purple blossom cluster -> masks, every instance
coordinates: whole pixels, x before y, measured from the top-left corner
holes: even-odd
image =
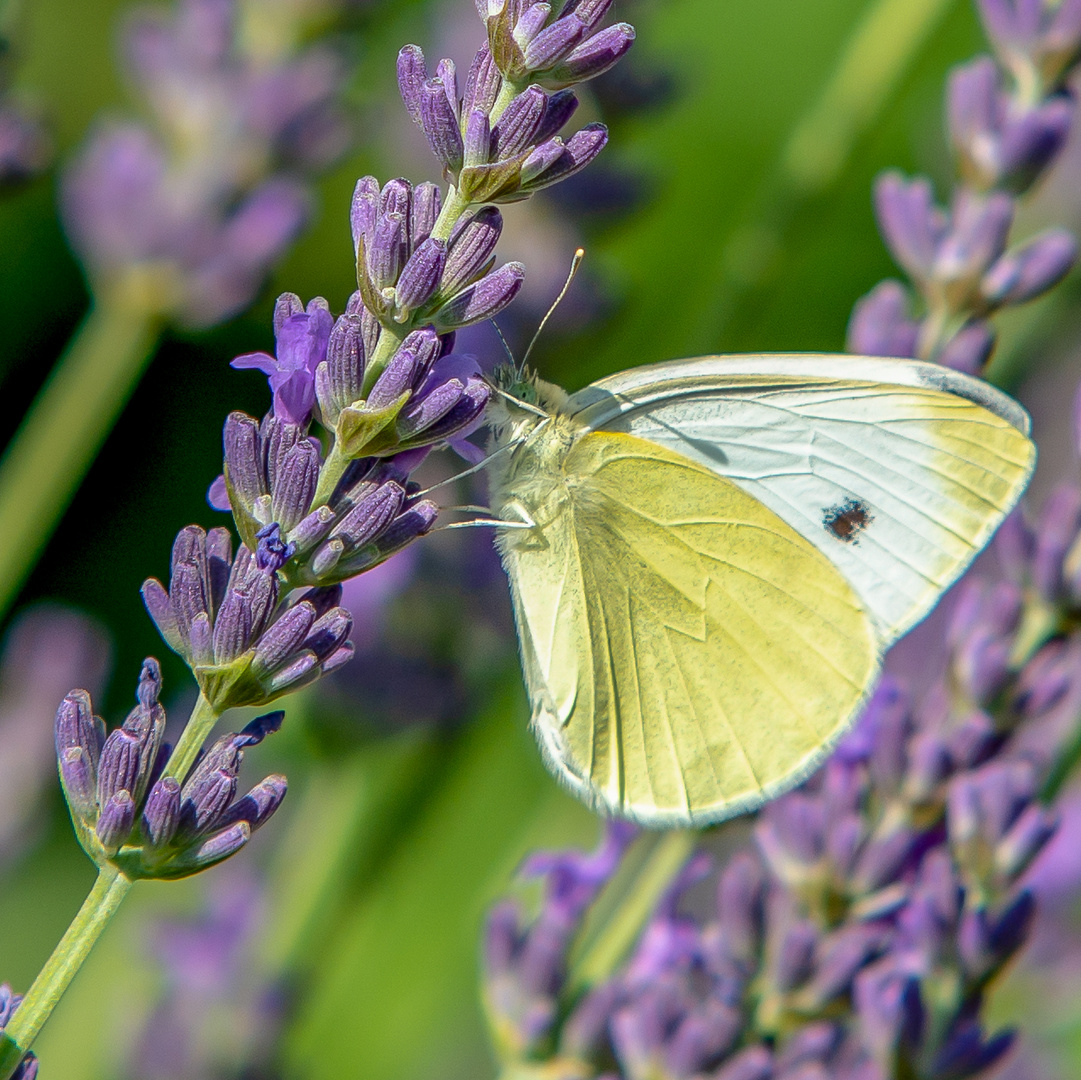
[[[153,578],[143,583],[143,602],[166,642],[189,666],[200,688],[199,703],[170,763],[164,744],[158,665],[146,662],[136,711],[108,738],[84,691],[68,695],[57,717],[56,744],[63,787],[81,843],[93,860],[130,878],[183,876],[230,856],[273,813],[285,792],[285,778],[271,777],[234,804],[241,753],[278,725],[278,713],[195,753],[219,716],[231,706],[260,706],[313,681],[350,659],[352,618],[341,604],[341,583],[373,568],[433,528],[438,509],[410,476],[430,450],[451,443],[475,451],[463,438],[482,421],[490,390],[473,358],[453,352],[456,329],[490,317],[510,303],[523,281],[520,264],[494,265],[503,218],[491,202],[512,194],[507,177],[497,193],[469,180],[463,161],[445,195],[432,183],[358,181],[350,215],[359,287],[337,319],[325,300],[282,294],[274,308],[275,354],[251,353],[233,363],[266,374],[274,401],[262,420],[233,412],[224,425],[224,471],[209,491],[212,506],[231,511],[242,544],[235,555],[229,531],[187,526],[174,543],[168,586]],[[244,44],[238,0],[181,0],[175,15],[136,19],[129,36],[133,62],[162,127],[187,154],[175,164],[147,128],[129,126],[99,135],[71,176],[68,208],[94,273],[121,277],[166,269],[170,300],[197,322],[213,322],[237,305],[222,276],[254,284],[234,263],[252,249],[232,233],[254,223],[260,270],[294,215],[273,210],[297,202],[268,171],[286,152],[310,165],[330,157],[337,70],[321,52],[264,60]],[[629,26],[599,30],[608,2],[570,3],[554,19],[549,5],[508,2],[481,13],[489,33],[466,89],[475,123],[487,123],[485,168],[512,169],[515,199],[583,167],[604,144],[603,129],[593,126],[588,153],[557,135],[576,105],[567,85],[610,68],[633,42]],[[408,110],[421,122],[431,88],[419,50],[409,47],[399,57],[400,84]],[[461,114],[452,64],[438,65],[442,99]],[[541,170],[527,164],[535,150],[551,161]]]
[[[895,260],[909,277],[909,284],[885,280],[856,304],[848,329],[848,350],[859,354],[928,358],[968,373],[978,373],[990,359],[996,338],[988,317],[1001,308],[1022,304],[1046,292],[1072,268],[1078,252],[1074,236],[1054,228],[1013,247],[1009,245],[1017,199],[1045,174],[1065,144],[1075,113],[1074,94],[1066,82],[1081,52],[1081,4],[1071,0],[1049,6],[1040,0],[979,0],[980,13],[994,52],[955,69],[950,78],[947,110],[950,139],[960,178],[949,207],[937,207],[929,180],[887,173],[876,183],[875,204],[880,227]]]
[[[502,904],[489,916],[485,994],[497,1046],[508,1064],[541,1067],[552,1076],[735,1080],[885,1080],[908,1076],[939,1080],[987,1076],[1014,1043],[1010,1031],[987,1035],[979,1020],[986,990],[1026,940],[1037,907],[1025,874],[1056,831],[1056,815],[1043,800],[1076,742],[1081,705],[1081,649],[1073,584],[1081,551],[1081,491],[1057,492],[1034,527],[1015,517],[999,543],[1010,572],[998,582],[967,581],[947,633],[948,669],[918,704],[892,680],[883,682],[862,719],[824,768],[803,787],[769,804],[757,818],[753,842],[730,856],[716,879],[715,898],[704,918],[682,913],[681,897],[710,871],[704,855],[693,856],[645,928],[627,962],[578,994],[572,956],[591,904],[618,869],[631,840],[625,826],[613,824],[599,853],[533,857],[523,872],[546,877],[546,894],[538,914],[529,919],[515,904]]]
[[[182,878],[220,862],[238,851],[279,806],[286,793],[286,779],[278,774],[266,778],[239,800],[235,799],[243,751],[279,728],[283,713],[272,713],[252,721],[240,733],[223,736],[199,756],[185,776],[171,775],[169,746],[163,742],[166,714],[158,702],[162,678],[156,660],[145,660],[137,692],[137,704],[120,727],[107,734],[102,719],[94,715],[88,693],[77,690],[66,696],[56,714],[55,735],[60,777],[77,836],[89,857],[100,866],[112,864],[130,880]]]
[[[421,49],[409,45],[398,57],[401,97],[443,164],[448,184],[446,195],[435,184],[361,177],[355,188],[350,218],[359,287],[337,319],[321,297],[304,304],[295,294],[282,294],[275,308],[276,356],[258,352],[238,357],[233,366],[266,374],[273,397],[272,410],[260,421],[241,413],[231,414],[224,429],[224,472],[209,492],[212,506],[231,511],[244,545],[253,552],[272,534],[280,544],[278,603],[290,588],[325,589],[373,568],[432,528],[439,509],[409,477],[431,449],[449,444],[475,460],[477,450],[464,438],[481,423],[491,392],[474,358],[454,352],[456,330],[493,317],[515,299],[524,278],[521,263],[496,264],[495,251],[504,221],[494,202],[517,201],[587,165],[605,144],[604,127],[595,124],[564,143],[558,133],[578,105],[569,85],[607,70],[628,50],[635,35],[625,23],[600,30],[609,2],[569,4],[554,15],[549,5],[509,2],[481,12],[489,38],[477,53],[461,96],[453,63],[443,59],[430,79]],[[195,665],[234,663],[211,647],[212,599],[200,631],[199,660],[183,626],[172,632],[173,591],[148,583],[147,603],[171,645]],[[244,646],[258,656],[260,635],[268,632],[267,618],[251,619]],[[310,434],[314,423],[328,435],[326,441]]]
[[[63,214],[71,241],[86,267],[95,294],[135,298],[155,314],[197,327],[214,325],[245,307],[307,218],[309,197],[303,178],[336,160],[349,144],[350,130],[339,102],[347,71],[338,55],[323,45],[300,46],[307,18],[298,6],[293,29],[272,50],[253,38],[260,4],[236,0],[179,0],[173,10],[147,9],[128,20],[124,41],[128,73],[151,114],[151,123],[117,119],[100,125],[66,173],[63,188]]]

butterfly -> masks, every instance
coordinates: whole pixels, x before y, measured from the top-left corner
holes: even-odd
[[[571,790],[597,809],[657,827],[710,824],[749,810],[807,778],[851,725],[873,686],[886,648],[926,615],[982,548],[1025,489],[1036,459],[1026,412],[989,384],[931,363],[870,357],[782,354],[695,358],[639,367],[603,379],[572,395],[538,379],[509,371],[494,409],[494,453],[488,467],[499,549],[510,583],[534,732],[547,765]]]

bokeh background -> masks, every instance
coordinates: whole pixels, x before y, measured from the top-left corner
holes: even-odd
[[[44,1076],[67,1080],[298,1077],[441,1078],[492,1076],[477,989],[478,934],[485,905],[508,888],[520,857],[534,847],[592,843],[598,824],[547,777],[528,732],[505,586],[486,531],[437,534],[354,587],[359,660],[316,690],[288,700],[284,731],[252,754],[252,772],[286,771],[292,791],[279,815],[235,863],[188,883],[140,885],[39,1040]],[[886,166],[931,175],[945,191],[952,171],[941,124],[946,69],[984,48],[971,0],[616,0],[615,16],[635,22],[640,36],[626,63],[588,88],[583,112],[611,125],[612,142],[597,164],[550,196],[508,208],[501,255],[527,263],[527,289],[500,324],[519,353],[561,284],[576,245],[587,250],[584,272],[533,354],[543,375],[572,389],[625,366],[712,351],[841,350],[852,302],[893,270],[872,218],[871,181]],[[180,717],[194,693],[144,614],[138,590],[144,576],[165,574],[172,537],[185,523],[223,524],[204,496],[220,465],[220,423],[231,408],[260,415],[267,405],[262,381],[227,367],[233,355],[272,347],[270,312],[280,290],[325,297],[340,312],[355,283],[347,216],[353,183],[361,173],[438,180],[432,159],[396,97],[394,57],[406,41],[466,64],[481,37],[472,0],[372,0],[354,4],[333,32],[355,68],[348,91],[356,148],[318,183],[316,218],[250,310],[210,333],[169,333],[19,599],[0,688],[0,978],[25,989],[94,879],[71,833],[49,760],[51,710],[74,681],[90,682],[108,720],[127,712],[142,656],[162,659],[171,712]],[[0,441],[9,437],[85,311],[88,295],[58,220],[55,169],[0,200]],[[129,4],[116,0],[23,0],[16,17],[17,89],[45,111],[61,168],[98,116],[140,109],[117,65],[116,31]],[[1081,282],[1072,277],[1050,297],[1008,318],[991,376],[1032,408],[1042,456],[1035,496],[1074,469],[1071,400],[1081,369]],[[1081,968],[1036,957],[1001,990],[998,1017],[1020,1016],[1068,1078],[1081,1070]],[[1081,144],[1026,206],[1018,233],[1081,222]],[[467,346],[493,362],[501,348],[490,327],[471,330]],[[1057,987],[1063,1007],[1031,1016],[1033,996]],[[920,671],[919,637],[895,663],[903,671]],[[1058,919],[1074,917],[1068,887]]]

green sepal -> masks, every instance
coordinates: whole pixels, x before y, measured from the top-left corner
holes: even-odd
[[[397,451],[398,442],[394,427],[397,417],[412,395],[406,390],[396,401],[381,409],[371,409],[361,402],[357,402],[341,411],[335,431],[337,449],[345,460],[354,460],[365,457],[383,455]]]
[[[255,655],[254,649],[249,651],[229,663],[210,665],[201,665],[193,668],[193,673],[204,696],[215,712],[220,715],[229,708],[247,706],[261,706],[272,699],[251,668]]]
[[[368,311],[383,323],[393,320],[394,310],[385,297],[372,284],[367,268],[364,236],[359,236],[357,246],[357,283],[363,302]]]
[[[516,201],[523,196],[519,196],[521,166],[525,158],[525,154],[518,157],[496,163],[465,167],[460,174],[458,187],[462,196],[473,203]]]
[[[235,854],[239,847],[227,850],[211,858],[199,858],[197,852],[211,837],[201,836],[182,845],[169,844],[159,851],[149,852],[139,845],[127,845],[110,861],[131,880],[179,880],[194,875],[221,863]],[[251,835],[250,823],[239,821],[247,835],[241,846],[245,844]]]
[[[232,483],[227,465],[222,468],[233,519],[239,534],[243,542],[251,551],[255,551],[258,544],[257,533],[262,527],[258,521],[253,517],[238,496]]]
[[[514,39],[513,33],[515,21],[511,4],[505,3],[501,12],[496,16],[489,19],[487,25],[490,49],[494,60],[501,73],[510,80],[521,78],[526,72],[524,55]]]

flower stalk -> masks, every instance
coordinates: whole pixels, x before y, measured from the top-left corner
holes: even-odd
[[[107,866],[100,869],[94,885],[77,914],[0,1036],[0,1080],[12,1080],[39,1033],[89,954],[93,946],[112,920],[133,885],[116,867]]]

